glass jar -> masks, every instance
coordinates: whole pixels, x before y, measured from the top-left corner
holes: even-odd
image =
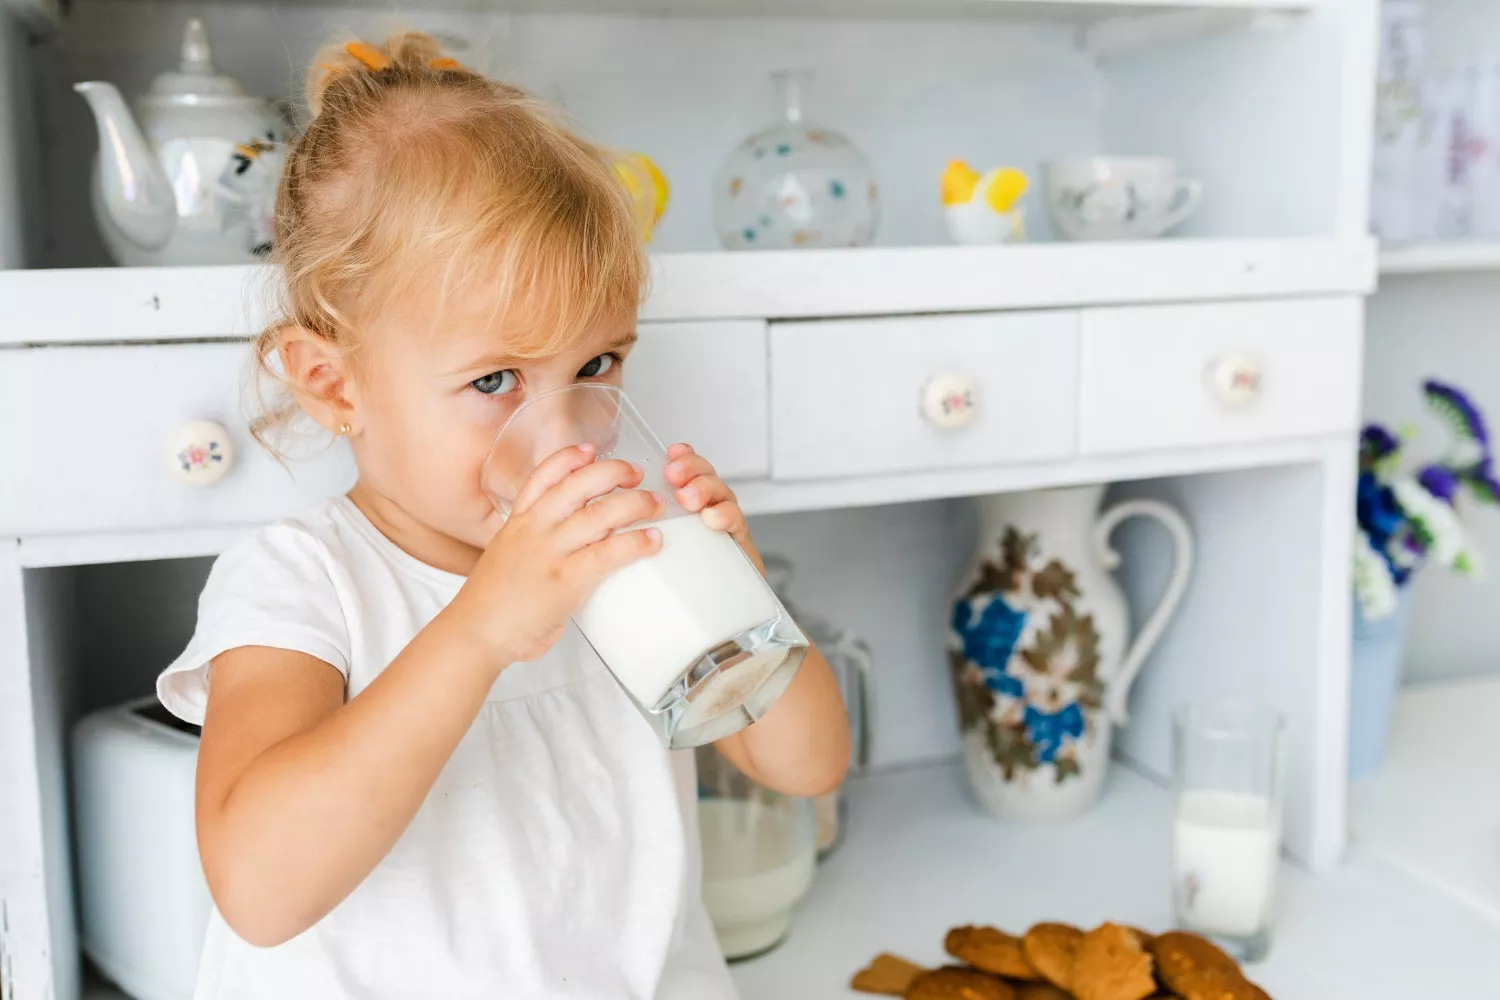
[[[851,756],[850,775],[858,775],[868,766],[872,742],[873,687],[871,678],[872,658],[868,646],[854,634],[814,615],[802,612],[789,603],[787,595],[793,571],[792,562],[773,554],[764,559],[768,581],[790,616],[826,659],[834,673],[844,698],[851,733]],[[848,824],[848,803],[846,790],[842,788],[812,800],[819,859],[827,858],[842,842]]]
[[[696,750],[699,789],[698,812],[703,874],[703,898],[721,947],[729,960],[742,960],[766,953],[783,941],[789,932],[793,910],[811,885],[817,860],[811,801],[775,793],[748,778],[710,746]]]
[[[839,132],[811,124],[804,118],[804,99],[813,75],[808,70],[773,73],[781,115],[778,121],[746,138],[730,155],[716,180],[714,195],[716,227],[724,247],[735,250],[866,246],[873,241],[878,217],[878,190],[868,162],[859,149]]]

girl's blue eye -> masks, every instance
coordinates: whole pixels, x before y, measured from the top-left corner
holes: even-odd
[[[611,371],[619,361],[615,354],[602,354],[592,359],[581,368],[578,373],[578,378],[597,378]]]
[[[482,394],[491,396],[504,394],[513,391],[518,385],[517,373],[513,370],[505,370],[486,375],[471,382],[471,386]]]

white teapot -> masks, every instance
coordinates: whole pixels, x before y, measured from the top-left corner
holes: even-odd
[[[75,84],[95,115],[100,145],[91,187],[96,222],[108,250],[117,263],[130,266],[235,264],[255,261],[270,251],[275,192],[283,155],[283,123],[269,102],[247,95],[236,80],[216,73],[204,24],[195,18],[186,23],[180,69],[157,76],[148,94],[136,100],[134,117],[115,85],[100,81]]]

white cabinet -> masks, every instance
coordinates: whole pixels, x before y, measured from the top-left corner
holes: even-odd
[[[580,0],[566,17],[537,2],[502,11],[420,3],[403,22],[442,34],[466,65],[494,69],[564,103],[589,133],[650,152],[672,182],[672,203],[653,239],[657,276],[625,384],[663,438],[690,440],[758,510],[795,512],[1099,481],[1137,480],[1182,502],[1206,538],[1203,569],[1144,679],[1129,752],[1148,767],[1165,766],[1163,706],[1184,695],[1266,692],[1297,720],[1287,844],[1296,857],[1322,869],[1338,859],[1343,837],[1342,757],[1359,303],[1374,279],[1365,219],[1374,0],[896,0],[873,5],[904,19],[868,18],[869,2],[818,0],[816,21],[794,0]],[[175,62],[185,10],[133,0],[80,0],[35,60],[35,107],[10,101],[15,123],[44,120],[42,184],[20,191],[47,271],[0,274],[0,996],[17,1000],[68,1000],[75,963],[62,741],[89,676],[74,642],[101,563],[211,554],[239,533],[348,484],[353,473],[342,445],[280,466],[248,437],[242,392],[248,338],[269,316],[261,268],[86,269],[107,261],[90,217],[87,174],[97,140],[71,82],[108,78],[131,95]],[[713,179],[728,149],[772,116],[765,70],[780,63],[819,69],[807,112],[860,144],[879,176],[883,212],[876,248],[740,255],[714,253]],[[1171,239],[1141,244],[1050,244],[1043,161],[1111,149],[1170,157],[1205,184],[1204,208]],[[329,30],[319,7],[200,4],[221,63],[254,94],[285,95],[288,63],[306,65]],[[980,170],[1011,163],[1030,173],[1029,246],[948,247],[938,196],[945,161],[959,155]],[[855,591],[877,570],[936,622],[952,574],[926,543],[893,547],[889,564],[861,563],[843,547],[805,555],[823,592]],[[237,459],[215,485],[181,483],[166,467],[167,442],[182,424],[206,419],[227,427]],[[940,642],[912,643],[933,652],[886,664],[933,696],[899,701],[926,734],[950,732]],[[1279,628],[1217,656],[1218,624],[1248,604],[1270,608]],[[388,13],[357,3],[340,12],[339,27],[368,37],[386,29]],[[1253,508],[1292,530],[1269,542],[1237,532]],[[0,148],[0,217],[14,207],[6,151]],[[939,756],[950,748],[930,740],[889,763]],[[963,527],[951,504],[931,505],[944,531]],[[1259,391],[1244,400],[1242,374],[1254,371]],[[156,649],[132,666],[146,672],[161,659]],[[0,260],[12,240],[0,223]]]
[[[1078,315],[1075,311],[913,317],[775,324],[771,337],[773,471],[777,479],[808,479],[1064,459],[1073,452],[1075,441]]]

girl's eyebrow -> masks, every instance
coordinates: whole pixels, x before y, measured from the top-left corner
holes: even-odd
[[[477,358],[450,373],[456,375],[479,371],[486,372],[499,371],[520,366],[528,361],[535,361],[535,358],[524,358],[502,351],[492,351]],[[634,344],[638,339],[638,333],[632,328],[598,349],[597,353],[601,354],[621,350]]]

